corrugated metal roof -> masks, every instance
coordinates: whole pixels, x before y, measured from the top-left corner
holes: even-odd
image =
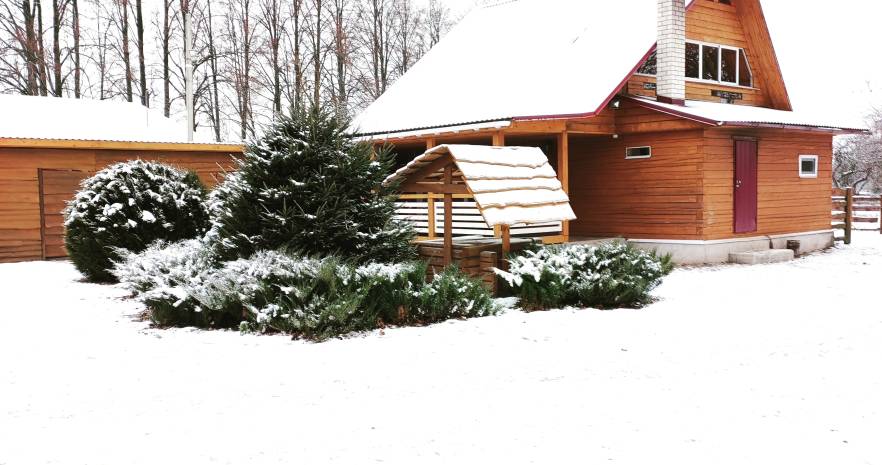
[[[796,127],[827,129],[834,131],[863,132],[867,128],[859,128],[850,123],[833,120],[823,116],[751,106],[688,100],[684,106],[662,103],[652,99],[640,97],[626,97],[630,100],[644,107],[676,116],[718,126],[750,126],[763,127],[767,126]]]

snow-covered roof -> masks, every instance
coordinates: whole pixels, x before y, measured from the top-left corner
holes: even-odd
[[[631,101],[641,106],[676,116],[718,126],[777,127],[798,127],[813,128],[842,131],[852,131],[863,132],[867,128],[858,128],[847,122],[832,121],[832,118],[789,111],[776,110],[769,108],[691,100],[686,101],[684,106],[663,103],[655,100],[643,97],[627,97]]]
[[[618,88],[636,69],[655,44],[657,0],[598,1],[576,0],[516,0],[475,8],[435,47],[360,115],[353,121],[353,130],[364,135],[395,133],[427,128],[545,116],[569,115],[590,116],[603,108]]]
[[[0,95],[0,139],[30,139],[162,143],[187,143],[187,124],[167,118],[159,111],[146,108],[139,104],[126,102],[14,95]],[[214,144],[213,133],[198,130],[194,136],[194,143]]]
[[[474,197],[480,211],[489,226],[543,223],[576,219],[568,197],[544,153],[540,149],[532,147],[500,147],[465,145],[443,145],[434,148],[421,155],[389,177],[385,183],[402,181],[438,159],[449,155],[459,171],[465,184]]]

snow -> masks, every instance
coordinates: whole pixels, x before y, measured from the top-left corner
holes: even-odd
[[[691,100],[686,101],[684,106],[669,104],[643,97],[628,97],[641,105],[665,112],[670,112],[676,115],[694,116],[706,120],[710,120],[719,125],[785,125],[852,130],[866,130],[866,128],[855,127],[850,122],[837,121],[829,116],[778,110],[769,108]]]
[[[115,101],[14,95],[0,95],[0,138],[77,140],[169,143],[187,143],[187,126],[185,121],[176,121],[166,117],[159,111],[146,108],[137,103]],[[193,140],[198,143],[214,143],[214,137],[211,131],[197,131]]]
[[[384,181],[388,183],[404,180],[431,162],[449,154],[455,161],[488,226],[527,224],[536,224],[575,219],[575,215],[569,203],[569,199],[547,157],[538,147],[494,147],[458,144],[448,144],[436,147],[419,156]]]
[[[682,269],[675,271],[655,293],[660,301],[640,311],[565,310],[530,314],[512,311],[501,316],[415,328],[392,329],[320,344],[292,341],[287,338],[185,329],[155,330],[131,317],[142,309],[118,287],[84,284],[67,262],[38,262],[0,265],[3,305],[0,309],[0,463],[7,465],[56,464],[284,464],[601,463],[644,464],[673,459],[682,464],[798,463],[803,464],[878,464],[882,455],[882,372],[877,368],[882,350],[882,315],[873,296],[882,268],[882,235],[858,231],[854,244],[785,264]]]
[[[619,85],[625,80],[656,41],[656,0],[637,0],[609,2],[558,0],[505,1],[474,9],[413,67],[352,122],[355,131],[362,134],[382,133],[507,120],[518,117],[589,113],[598,111]],[[621,18],[627,18],[627,34],[622,33],[625,22]],[[419,102],[420,111],[414,111],[414,102]]]

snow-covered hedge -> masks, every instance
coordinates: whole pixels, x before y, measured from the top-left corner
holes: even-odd
[[[208,215],[204,205],[206,190],[196,175],[163,164],[135,160],[110,166],[82,182],[80,190],[65,210],[66,246],[71,259],[79,271],[92,281],[113,281],[112,262],[118,259],[121,250],[139,252],[155,241],[163,240],[172,242],[199,237],[207,229]]]
[[[480,317],[492,314],[497,310],[483,284],[454,270],[448,270],[431,284],[425,284],[426,267],[424,263],[348,265],[334,258],[305,259],[274,251],[259,251],[249,258],[225,262],[218,261],[204,242],[186,241],[166,246],[157,244],[138,254],[126,254],[123,261],[116,266],[115,274],[149,309],[154,322],[161,325],[240,328],[248,331],[289,333],[300,337],[322,339],[356,331],[370,330],[388,325],[427,324],[454,318]]]
[[[598,246],[559,246],[543,247],[512,258],[508,271],[495,270],[497,274],[503,278],[521,300],[521,304],[530,309],[554,308],[568,305],[607,308],[640,306],[648,302],[650,293],[673,268],[669,257],[659,257],[621,242],[615,242]]]

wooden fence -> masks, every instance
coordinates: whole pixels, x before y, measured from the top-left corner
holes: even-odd
[[[444,233],[443,216],[443,194],[404,194],[399,196],[395,218],[411,223],[421,239],[433,239],[443,237]],[[473,198],[467,194],[454,194],[453,213],[453,237],[469,236],[492,237],[498,236],[498,232],[486,224]],[[531,225],[516,225],[511,227],[511,235],[519,237],[534,237],[557,236],[562,234],[563,226],[561,222],[548,223]]]
[[[865,224],[876,223],[880,225],[880,232],[882,232],[882,196],[875,195],[856,195],[852,189],[833,189],[832,196],[832,225],[834,229],[840,229],[844,231],[844,236],[836,239],[850,244],[852,240],[852,234],[856,224]],[[877,212],[878,216],[872,214]]]

